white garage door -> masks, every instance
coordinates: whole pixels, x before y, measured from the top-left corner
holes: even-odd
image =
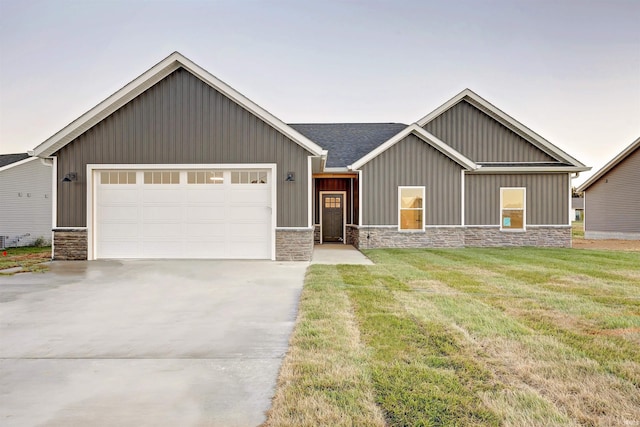
[[[95,258],[185,258],[270,259],[272,255],[272,198],[270,170],[194,170],[108,171],[94,171],[95,193],[94,215],[95,219]]]

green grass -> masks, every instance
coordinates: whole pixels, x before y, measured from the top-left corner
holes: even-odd
[[[266,425],[514,426],[634,425],[640,418],[640,253],[557,249],[511,248],[505,249],[409,250],[370,250],[366,254],[377,263],[373,266],[311,266],[301,301],[299,319],[291,341],[291,347],[283,365],[276,397]]]
[[[4,250],[0,250],[0,270],[8,269],[16,267],[21,267],[21,272],[32,272],[43,271],[48,268],[41,263],[51,260],[51,247],[19,247],[17,248],[8,248]]]
[[[572,224],[572,237],[575,238],[584,238],[584,221],[573,221]]]

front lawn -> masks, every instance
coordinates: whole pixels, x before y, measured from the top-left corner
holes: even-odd
[[[500,426],[640,425],[640,253],[584,250],[518,248],[514,249],[386,250],[366,251],[376,266],[312,265],[308,272],[296,327],[281,371],[274,401],[266,426]]]
[[[16,267],[21,267],[21,272],[29,272],[42,271],[47,268],[41,264],[51,260],[51,247],[18,247],[16,248],[8,248],[0,251],[0,271]]]

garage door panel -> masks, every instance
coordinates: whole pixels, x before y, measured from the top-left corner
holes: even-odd
[[[271,197],[271,193],[269,188],[266,188],[259,185],[245,185],[241,186],[235,186],[229,195],[229,202],[232,204],[241,204],[270,205]]]
[[[255,221],[265,223],[269,223],[270,219],[271,209],[267,207],[263,206],[254,206],[248,207],[234,206],[230,206],[229,209],[230,218],[234,221]]]
[[[139,198],[139,192],[137,187],[129,188],[129,186],[113,185],[105,186],[107,185],[101,185],[98,189],[100,196],[100,203],[104,205],[113,204],[119,204],[123,205],[130,204],[136,205]]]
[[[138,207],[136,206],[109,205],[105,206],[103,205],[99,207],[100,216],[108,222],[132,222],[137,223]]]
[[[200,222],[209,222],[224,221],[225,217],[225,207],[216,205],[214,206],[190,206],[192,205],[186,207],[186,221],[193,222],[197,221]]]
[[[228,225],[230,233],[234,236],[238,238],[243,238],[249,236],[259,236],[259,238],[263,238],[269,235],[269,230],[265,227],[263,223],[233,223]]]
[[[209,238],[218,237],[221,241],[225,239],[226,233],[228,227],[228,223],[193,223],[191,224],[185,224],[185,234],[192,239]]]
[[[142,199],[144,203],[173,204],[179,205],[184,201],[184,191],[174,185],[169,186],[167,185],[153,185],[158,188],[149,189],[144,187]]]
[[[142,240],[142,258],[184,258],[183,253],[183,249],[184,243],[179,239],[160,239],[156,240]]]
[[[183,210],[183,206],[168,206],[164,205],[150,206],[145,205],[143,208],[143,213],[142,217],[143,221],[150,221],[167,220],[180,221],[182,217]]]
[[[101,240],[112,240],[116,239],[121,240],[126,239],[130,239],[134,241],[138,238],[139,227],[137,223],[130,223],[121,222],[117,223],[103,223],[101,229]]]
[[[155,223],[144,223],[142,226],[142,234],[143,238],[155,238],[172,237],[177,238],[183,235],[184,233],[182,224],[179,222],[159,222]]]
[[[229,180],[215,184],[152,184],[140,179],[136,184],[120,185],[98,184],[95,207],[96,229],[96,258],[225,258],[260,259],[271,258],[273,241],[272,204],[272,185],[231,184]]]
[[[116,242],[110,241],[101,241],[98,247],[98,251],[102,258],[139,258],[139,251],[137,242],[133,242],[127,245],[123,245],[120,240]]]
[[[205,185],[206,188],[196,190],[189,188],[185,191],[186,202],[190,204],[215,204],[224,205],[226,197],[225,187],[224,189],[222,185]]]

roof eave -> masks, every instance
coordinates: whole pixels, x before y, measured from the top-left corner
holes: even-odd
[[[484,166],[469,172],[472,173],[476,173],[480,174],[485,173],[520,173],[543,172],[581,172],[590,170],[590,167],[581,166],[527,166],[505,167],[491,167]]]
[[[2,172],[15,167],[25,164],[37,159],[41,160],[36,157],[29,157],[24,159],[23,159],[13,163],[0,167],[0,172]]]
[[[610,161],[587,180],[581,185],[576,190],[582,192],[585,190],[596,182],[603,176],[625,159],[630,155],[637,149],[640,148],[640,137],[637,139],[624,149]]]
[[[210,86],[219,91],[284,134],[314,155],[322,156],[322,148],[249,99],[190,60],[179,53],[175,52],[132,81],[39,145],[33,151],[35,156],[46,157],[51,155],[111,114],[167,76],[174,71],[181,67],[192,73]]]
[[[424,141],[456,162],[466,169],[471,170],[477,169],[479,166],[469,159],[443,142],[433,135],[414,123],[408,126],[397,134],[375,149],[352,164],[347,167],[352,170],[358,170],[364,165],[381,154],[388,149],[406,137],[410,134],[414,134]]]

